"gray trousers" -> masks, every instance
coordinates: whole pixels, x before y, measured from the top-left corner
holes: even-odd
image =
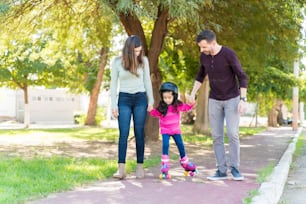
[[[239,95],[238,97],[223,101],[213,99],[209,99],[209,117],[211,130],[213,141],[213,146],[218,169],[224,174],[227,170],[227,166],[225,149],[224,140],[224,121],[226,121],[226,126],[227,134],[229,141],[229,166],[239,169],[240,163],[240,152],[239,129],[239,121],[240,117],[238,111],[238,106],[240,99]]]

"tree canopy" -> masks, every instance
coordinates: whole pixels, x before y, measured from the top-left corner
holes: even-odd
[[[232,0],[230,1],[219,1],[210,7],[205,7],[199,12],[201,25],[203,29],[211,29],[215,31],[217,35],[218,42],[233,49],[237,54],[243,67],[249,75],[249,99],[254,100],[258,92],[266,93],[271,92],[275,93],[278,97],[289,97],[288,93],[284,95],[284,91],[296,84],[292,77],[293,69],[293,62],[299,58],[299,49],[301,49],[298,42],[302,38],[300,30],[301,30],[302,15],[301,10],[302,4],[297,1],[289,1],[285,3],[282,1],[250,1],[243,3],[239,1]],[[198,60],[199,55],[195,39],[198,32],[197,27],[189,22],[183,23],[179,22],[174,24],[168,29],[172,31],[167,39],[169,39],[168,46],[165,56],[169,57],[169,53],[173,56],[177,57],[184,53],[182,58],[191,60],[186,63],[189,69],[198,69],[189,65],[195,65],[194,60]],[[169,67],[173,66],[173,70],[177,68],[177,63],[168,63],[165,70],[169,71]],[[182,75],[188,78],[184,81],[190,81],[189,75]],[[282,84],[286,84],[287,88],[283,90]],[[280,88],[271,88],[276,85]],[[272,81],[265,79],[273,79]],[[273,81],[274,85],[270,85]]]
[[[305,2],[301,0],[249,1],[242,2],[237,0],[192,0],[188,1],[182,0],[173,1],[169,0],[144,1],[126,0],[88,0],[84,1],[70,0],[61,1],[53,0],[41,0],[15,1],[0,1],[1,39],[0,49],[2,58],[1,77],[2,81],[6,79],[13,67],[20,70],[13,59],[22,59],[21,63],[24,68],[24,72],[33,72],[30,68],[27,57],[36,70],[44,70],[43,78],[49,78],[41,84],[68,87],[75,92],[86,91],[91,92],[97,80],[100,60],[99,54],[102,47],[112,47],[111,38],[118,33],[113,33],[115,28],[122,27],[128,35],[137,34],[142,40],[144,50],[149,59],[151,76],[154,90],[155,100],[159,100],[158,88],[162,80],[170,80],[176,82],[182,90],[190,89],[199,64],[199,53],[195,39],[199,31],[207,28],[215,31],[220,44],[232,48],[237,54],[249,77],[249,86],[248,95],[251,100],[258,100],[258,96],[282,98],[289,98],[291,94],[291,87],[298,84],[302,87],[305,81],[297,82],[292,76],[294,61],[299,58],[299,49],[305,50],[299,42],[304,41],[306,37],[301,36],[302,9]],[[156,125],[149,125],[156,130]],[[26,53],[20,55],[21,50]],[[27,50],[22,47],[28,46]]]

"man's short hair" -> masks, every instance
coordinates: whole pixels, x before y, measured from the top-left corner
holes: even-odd
[[[196,41],[198,42],[196,43],[198,43],[203,40],[205,40],[209,43],[213,41],[214,40],[216,40],[216,35],[213,31],[209,30],[204,30],[202,31],[198,34]]]

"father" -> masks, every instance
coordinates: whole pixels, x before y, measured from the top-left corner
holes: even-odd
[[[226,122],[227,135],[229,139],[229,164],[234,180],[243,180],[244,178],[239,171],[240,161],[239,121],[240,115],[246,111],[247,105],[247,75],[243,70],[239,61],[234,51],[217,43],[216,36],[214,32],[210,30],[204,30],[197,35],[197,42],[201,52],[200,59],[200,67],[194,83],[193,89],[189,98],[190,102],[194,102],[196,93],[200,87],[206,75],[208,75],[210,87],[208,111],[209,111],[209,119],[213,141],[213,145],[217,166],[217,170],[215,175],[206,178],[210,180],[219,180],[227,178],[227,166],[224,142],[224,118]]]

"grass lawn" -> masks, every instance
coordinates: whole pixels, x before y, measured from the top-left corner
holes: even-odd
[[[0,203],[11,203],[20,202],[33,197],[39,197],[48,195],[50,193],[70,189],[74,186],[80,186],[81,184],[109,177],[116,169],[116,162],[98,159],[79,159],[60,157],[40,158],[24,159],[19,157],[15,158],[7,158],[3,156],[0,156]]]
[[[37,198],[46,196],[51,193],[68,190],[74,187],[81,186],[98,180],[102,180],[111,177],[113,173],[117,170],[117,161],[113,160],[108,160],[97,158],[73,158],[53,156],[48,158],[35,158],[27,159],[19,157],[10,158],[0,155],[0,203],[19,203],[32,198]],[[160,164],[160,156],[146,159],[144,165],[146,168]],[[128,160],[126,166],[128,173],[134,171],[136,166],[135,162]]]
[[[28,136],[37,136],[46,138],[52,137],[53,139],[60,138],[65,138],[91,140],[101,140],[113,142],[117,142],[118,135],[119,133],[118,129],[109,128],[89,127],[83,127],[79,128],[69,128],[41,129],[28,129],[6,130],[0,130],[0,139],[2,135],[9,135],[13,137]]]
[[[35,156],[31,158],[27,158],[20,156],[8,156],[0,152],[0,203],[21,203],[27,200],[46,196],[51,193],[63,191],[71,189],[77,186],[85,185],[98,180],[102,180],[111,177],[117,168],[117,161],[98,158],[79,158],[60,156],[53,156],[49,157]],[[117,142],[118,129],[87,128],[83,128],[67,129],[46,129],[6,130],[0,130],[0,137],[19,138],[39,137],[44,139],[51,138],[90,140],[94,141],[99,140]],[[183,125],[184,138],[185,142],[211,144],[211,137],[199,134],[192,134],[192,127]],[[158,165],[160,164],[160,154],[146,159],[144,165],[146,168]],[[242,135],[251,135],[263,130],[263,128],[240,128]],[[135,170],[135,161],[127,161],[127,172],[131,172]]]

